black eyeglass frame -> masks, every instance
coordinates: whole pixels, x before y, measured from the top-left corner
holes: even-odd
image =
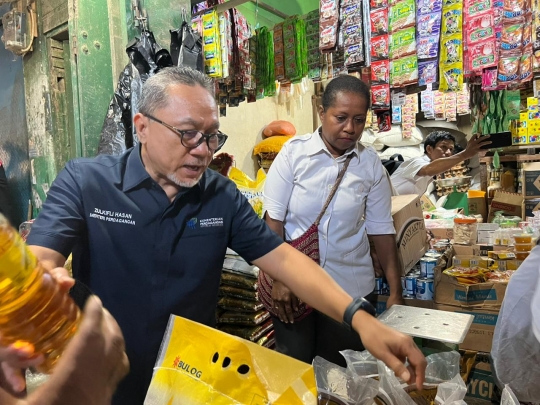
[[[183,146],[189,149],[194,149],[201,145],[203,141],[206,141],[207,147],[214,153],[220,150],[223,146],[228,138],[228,136],[220,131],[216,133],[212,134],[205,134],[200,131],[192,130],[181,130],[167,123],[148,114],[142,114],[154,121],[164,126],[175,133],[180,139]],[[184,134],[189,132],[196,132],[201,135],[201,136],[195,145],[186,145],[184,142]],[[214,149],[210,147],[210,138],[217,135],[218,143],[218,147]]]

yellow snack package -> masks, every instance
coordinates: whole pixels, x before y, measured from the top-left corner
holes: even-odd
[[[439,91],[449,91],[456,92],[461,90],[463,85],[463,63],[461,62],[448,65],[443,65],[441,62],[440,69],[440,82]]]
[[[240,338],[224,333],[212,328],[173,315],[170,319],[162,344],[150,386],[145,400],[144,405],[204,405],[208,404],[222,405],[317,405],[317,391],[314,373],[312,366]]]
[[[451,65],[459,62],[463,63],[463,40],[462,33],[458,33],[445,37],[443,37],[441,41],[441,53],[440,62],[441,66],[447,65]]]
[[[463,18],[463,11],[462,4],[455,4],[447,7],[444,7],[442,12],[441,27],[441,34],[443,38],[448,36],[462,32]]]
[[[248,200],[248,201],[260,218],[262,218],[263,212],[263,195],[264,183],[266,179],[266,172],[262,169],[258,169],[256,180],[252,180],[248,175],[235,167],[232,167],[229,173],[229,177],[237,186],[239,190]]]

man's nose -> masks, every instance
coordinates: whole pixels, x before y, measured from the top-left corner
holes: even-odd
[[[203,140],[196,148],[192,148],[189,153],[193,156],[200,157],[207,157],[210,153],[211,152],[209,148],[206,140]]]

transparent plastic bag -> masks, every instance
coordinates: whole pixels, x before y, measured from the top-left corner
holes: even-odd
[[[452,380],[442,383],[438,387],[437,391],[437,395],[435,399],[436,404],[441,405],[459,405],[466,404],[463,400],[467,392],[467,388],[460,374],[459,373],[454,376]]]
[[[347,350],[339,352],[344,358],[346,362],[348,370],[355,375],[367,377],[377,377],[379,372],[378,367],[378,362],[368,351],[364,351],[360,352],[351,350]]]
[[[506,385],[502,393],[501,400],[501,405],[520,405],[519,401],[513,392],[508,385]]]
[[[376,380],[353,374],[347,369],[343,368],[331,363],[320,357],[315,357],[313,364],[317,386],[319,405],[328,404],[351,405],[371,405],[378,393],[378,387],[379,383]]]
[[[460,369],[460,354],[456,351],[449,352],[437,353],[426,357],[427,364],[426,373],[426,384],[439,384],[446,381],[450,381],[454,379],[456,375],[459,375]]]
[[[400,381],[395,375],[394,372],[383,363],[379,361],[378,363],[379,377],[379,390],[378,397],[387,405],[415,405],[415,403],[406,392]]]

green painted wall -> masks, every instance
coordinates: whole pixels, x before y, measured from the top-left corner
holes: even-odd
[[[267,5],[271,6],[284,13],[291,16],[296,14],[300,15],[305,14],[313,10],[318,9],[319,5],[319,0],[263,0]],[[271,13],[260,8],[257,10],[257,5],[251,2],[239,6],[238,9],[254,27],[257,23],[261,26],[273,27],[277,23],[283,21],[283,19]]]

